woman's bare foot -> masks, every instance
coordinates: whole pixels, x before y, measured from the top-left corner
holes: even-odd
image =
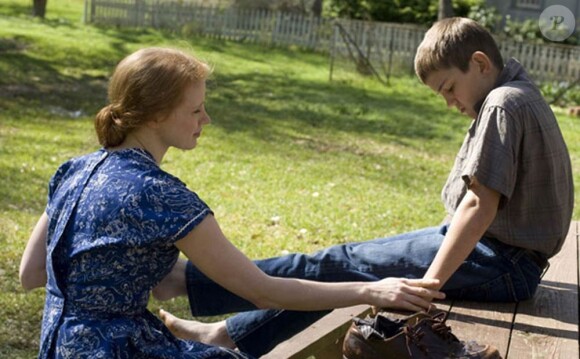
[[[157,300],[164,301],[180,296],[187,295],[186,280],[185,271],[187,262],[185,259],[179,258],[169,274],[151,291],[153,295]]]
[[[235,344],[228,335],[226,328],[225,321],[222,321],[214,323],[203,323],[195,321],[186,320],[178,318],[160,308],[159,313],[162,320],[167,327],[175,336],[179,338],[201,342],[207,344],[219,346],[228,348],[235,349]]]

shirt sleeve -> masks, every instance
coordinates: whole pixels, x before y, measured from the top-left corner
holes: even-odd
[[[48,185],[47,205],[45,211],[50,218],[55,211],[53,198],[66,174],[71,166],[72,161],[68,161],[60,166],[51,178]]]
[[[518,125],[504,109],[495,106],[488,108],[484,108],[476,126],[472,145],[461,177],[469,187],[472,177],[476,177],[481,184],[498,192],[508,200],[512,195],[517,178],[517,170],[519,153],[519,144],[521,140],[521,130]]]
[[[181,181],[173,178],[161,178],[152,181],[144,187],[142,192],[130,201],[131,205],[127,209],[129,218],[140,232],[141,239],[150,240],[157,244],[165,243],[170,245],[183,238],[209,215],[213,213],[204,201],[199,198],[197,194],[188,189]]]

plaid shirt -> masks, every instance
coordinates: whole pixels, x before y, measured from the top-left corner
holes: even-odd
[[[499,76],[494,88],[481,103],[477,118],[473,121],[455,161],[454,167],[442,191],[442,198],[447,211],[452,215],[465,195],[470,178],[475,176],[481,184],[500,193],[501,197],[497,215],[485,234],[510,245],[538,251],[550,257],[559,251],[567,234],[571,219],[574,201],[573,184],[570,156],[553,112],[520,64],[514,59],[510,59]]]

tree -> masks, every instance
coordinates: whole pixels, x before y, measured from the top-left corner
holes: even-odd
[[[352,19],[362,19],[369,20],[369,11],[367,1],[359,0],[333,0],[330,5],[331,13],[334,16]],[[372,20],[377,20],[375,19],[371,17]]]
[[[311,10],[314,16],[319,17],[323,16],[322,15],[323,5],[323,0],[314,0],[313,4],[312,5]]]
[[[452,0],[439,0],[438,11],[438,20],[443,20],[441,19],[452,17],[454,13],[453,11]]]
[[[42,19],[46,18],[45,17],[46,10],[47,0],[33,0],[33,15],[34,17],[38,17]]]

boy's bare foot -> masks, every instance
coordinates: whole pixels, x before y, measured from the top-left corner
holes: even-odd
[[[179,258],[169,274],[151,291],[153,295],[157,300],[164,301],[180,296],[187,295],[186,280],[185,271],[187,262],[185,259]]]
[[[236,348],[235,344],[230,338],[226,329],[225,321],[222,321],[214,323],[203,323],[195,321],[186,320],[178,318],[160,308],[159,313],[162,320],[167,327],[176,337],[180,338],[228,348],[232,349]]]

